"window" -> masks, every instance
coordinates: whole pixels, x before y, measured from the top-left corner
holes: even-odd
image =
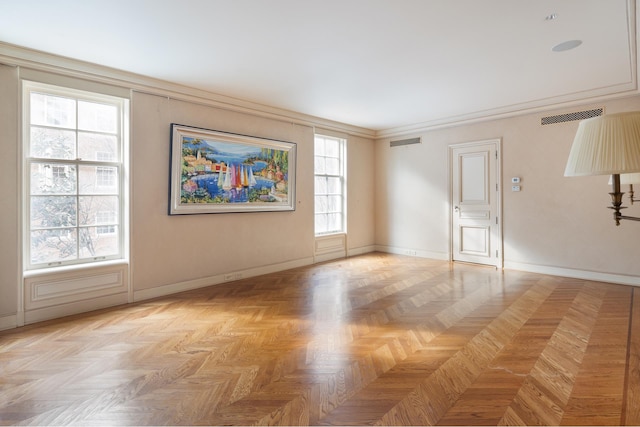
[[[96,185],[100,187],[115,187],[117,184],[117,172],[115,168],[109,167],[99,166],[96,170]]]
[[[31,82],[24,82],[25,140],[24,144],[25,174],[25,264],[28,269],[123,258],[123,227],[121,221],[123,210],[123,149],[126,100],[122,98]]]
[[[112,225],[100,225],[96,227],[96,232],[99,234],[112,234],[116,232],[117,214],[113,211],[98,211],[96,214],[96,224],[114,224]]]
[[[315,234],[319,235],[345,232],[345,205],[345,154],[346,140],[329,136],[315,135],[315,142],[315,227]]]

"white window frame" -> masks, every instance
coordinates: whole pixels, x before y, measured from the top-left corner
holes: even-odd
[[[347,139],[323,134],[315,134],[314,143],[314,231],[316,237],[338,234],[345,234],[347,231],[347,199],[346,184],[347,180],[346,173],[346,165]],[[318,206],[316,201],[318,196],[325,197],[338,195],[338,193],[330,193],[329,191],[321,193],[315,184],[317,178],[339,178],[340,182],[341,209],[337,211],[321,213],[317,211]],[[323,215],[328,216],[339,212],[341,218],[340,222],[341,224],[339,229],[328,230],[319,232],[316,227],[316,219],[318,215]],[[339,160],[339,174],[318,173],[315,166],[316,162],[319,157],[325,159],[330,158]],[[316,146],[319,139],[336,141],[339,145],[338,156],[317,155]]]
[[[89,264],[113,260],[121,260],[126,258],[126,205],[126,178],[125,169],[127,158],[125,149],[127,140],[128,118],[128,99],[122,97],[96,92],[75,89],[67,87],[27,80],[22,80],[23,126],[23,225],[23,262],[25,271]],[[116,222],[112,224],[80,224],[76,217],[75,226],[63,227],[70,230],[75,229],[79,235],[81,229],[95,228],[97,234],[99,227],[110,226],[118,236],[118,244],[117,253],[80,258],[80,237],[77,243],[76,254],[72,259],[38,263],[32,263],[30,214],[31,210],[31,166],[35,163],[45,163],[56,167],[74,167],[78,174],[82,165],[98,168],[109,168],[115,170],[117,194],[109,194],[118,198],[119,211],[114,214]],[[117,158],[111,160],[80,159],[56,159],[32,157],[30,153],[31,123],[31,92],[70,98],[80,101],[109,104],[117,108],[118,121],[115,134],[117,141]],[[93,193],[81,193],[76,184],[75,200],[78,206],[80,198],[84,196],[103,196],[100,191]],[[87,131],[80,129],[76,118],[75,128],[62,128],[74,132]],[[53,169],[51,179],[55,179]]]

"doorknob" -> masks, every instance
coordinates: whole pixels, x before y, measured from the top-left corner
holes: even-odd
[[[458,206],[454,206],[455,213],[456,212],[460,211],[459,210],[459,207]]]

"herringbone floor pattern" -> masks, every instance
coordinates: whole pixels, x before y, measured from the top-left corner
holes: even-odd
[[[0,424],[26,425],[524,425],[599,425],[640,424],[640,302],[630,287],[392,255],[375,253],[192,291],[161,299],[58,320],[0,333]]]

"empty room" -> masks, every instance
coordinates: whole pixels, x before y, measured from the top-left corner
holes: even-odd
[[[548,0],[535,2],[447,0],[0,0],[0,425],[640,425],[640,251],[640,117],[636,0]]]

